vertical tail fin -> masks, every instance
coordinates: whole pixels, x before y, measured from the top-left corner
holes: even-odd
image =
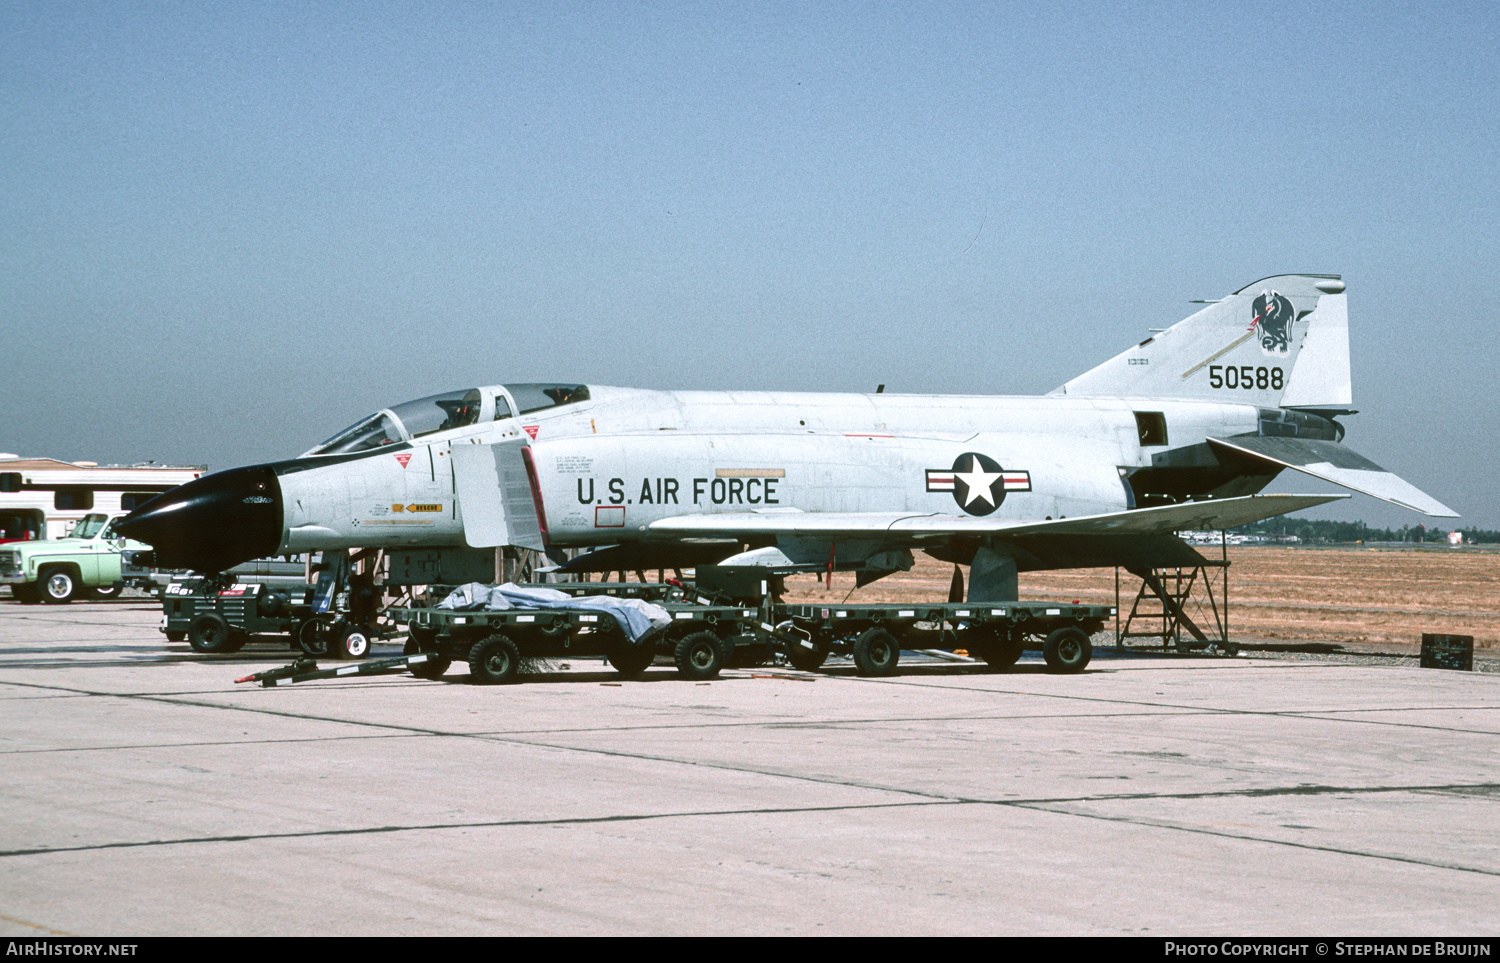
[[[1332,275],[1284,275],[1260,280],[1188,317],[1052,391],[1053,395],[1172,398],[1251,403],[1266,406],[1346,410],[1352,401],[1349,367],[1347,312],[1343,281]]]

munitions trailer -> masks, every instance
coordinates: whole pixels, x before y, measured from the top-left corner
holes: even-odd
[[[775,607],[781,636],[796,636],[784,645],[788,658],[799,670],[816,671],[831,653],[850,655],[861,674],[880,676],[895,672],[901,648],[965,649],[994,667],[1012,666],[1027,649],[1041,649],[1048,667],[1058,672],[1081,672],[1092,657],[1091,635],[1100,631],[1114,611],[1110,606],[1036,602],[896,604],[783,604]]]
[[[440,677],[454,661],[467,662],[473,680],[483,683],[513,682],[522,658],[602,655],[626,678],[637,676],[659,655],[672,656],[682,676],[692,679],[713,679],[730,660],[754,662],[772,657],[772,636],[761,628],[758,609],[742,606],[662,602],[672,619],[669,625],[633,643],[608,612],[595,609],[514,609],[498,611],[461,611],[432,608],[391,608],[386,617],[408,626],[407,655],[424,653],[436,656],[411,668],[414,675],[426,678]]]

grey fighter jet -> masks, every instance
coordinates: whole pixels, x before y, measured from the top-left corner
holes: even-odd
[[[378,411],[297,458],[211,474],[148,502],[118,526],[123,534],[155,545],[160,563],[213,572],[261,555],[359,547],[471,549],[510,545],[546,551],[570,569],[605,571],[731,563],[802,569],[856,570],[862,583],[911,566],[913,549],[971,567],[970,600],[1014,599],[1018,571],[1116,565],[1134,570],[1196,564],[1200,557],[1173,532],[1237,526],[1348,495],[1258,495],[1277,474],[1288,468],[1437,517],[1456,513],[1343,445],[1340,416],[1352,414],[1345,283],[1332,275],[1286,275],[1255,282],[1039,397],[648,390],[577,384],[499,384],[436,395]],[[568,561],[561,549],[589,550]]]

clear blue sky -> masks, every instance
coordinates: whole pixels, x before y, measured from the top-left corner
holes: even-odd
[[[1343,274],[1349,285],[1356,407],[1346,442],[1464,513],[1463,524],[1500,528],[1495,295],[1500,264],[1500,8],[1493,3],[501,4],[2,3],[0,7],[0,330],[5,359],[0,451],[110,462],[144,459],[225,467],[295,455],[371,409],[447,388],[497,382],[563,379],[635,386],[1044,393],[1210,299],[1267,275],[1300,271]],[[1324,514],[1399,526],[1423,518],[1359,497]]]

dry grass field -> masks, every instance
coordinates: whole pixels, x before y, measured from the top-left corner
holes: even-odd
[[[1240,641],[1311,642],[1341,644],[1345,649],[1416,652],[1423,631],[1472,635],[1477,647],[1500,647],[1500,552],[1443,549],[1411,550],[1234,547],[1229,550],[1230,638]],[[1114,569],[1024,573],[1020,579],[1021,598],[1115,603]],[[944,600],[947,595],[953,567],[919,554],[915,569],[855,590],[850,600],[879,601]],[[831,591],[810,575],[788,579],[788,601],[842,600],[855,587],[852,573],[835,573]],[[1128,609],[1140,582],[1121,572],[1122,603]],[[1217,557],[1219,551],[1204,549],[1205,556]]]

